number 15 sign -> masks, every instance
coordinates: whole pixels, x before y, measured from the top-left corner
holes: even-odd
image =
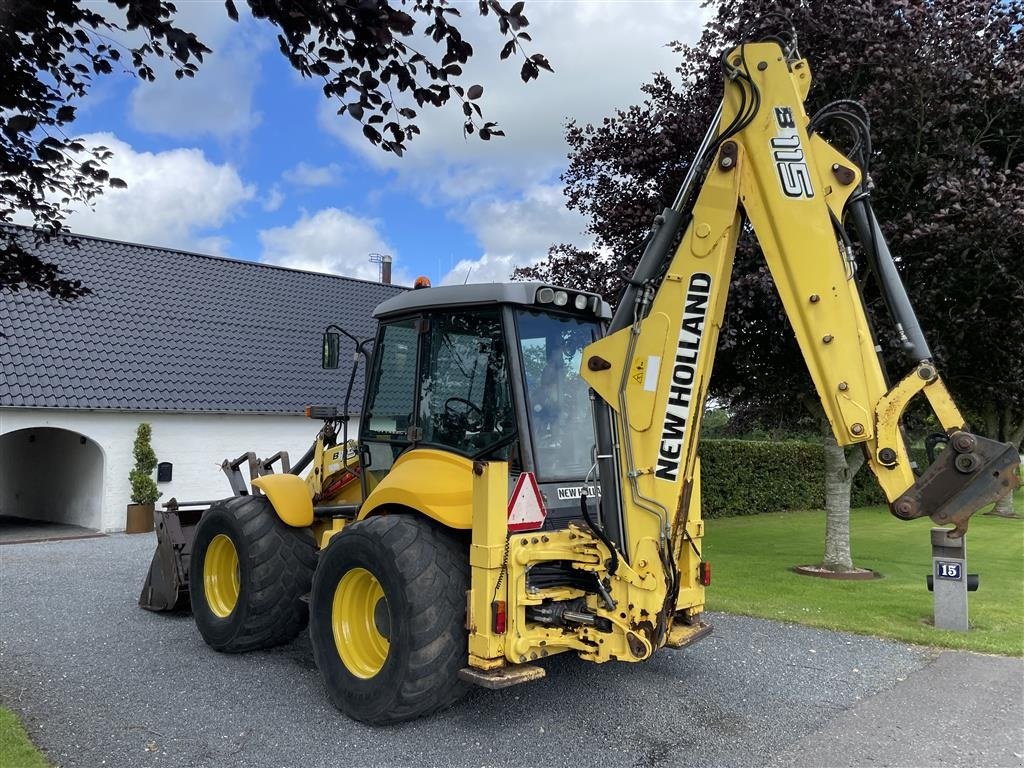
[[[935,577],[950,580],[962,580],[962,563],[955,561],[949,561],[935,560]]]

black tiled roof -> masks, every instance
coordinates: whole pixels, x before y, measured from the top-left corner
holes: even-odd
[[[337,323],[362,339],[373,335],[376,326],[371,314],[378,303],[406,289],[397,286],[76,235],[77,248],[61,237],[38,249],[42,259],[58,262],[64,275],[82,280],[93,294],[71,302],[60,302],[38,293],[0,291],[0,397],[0,406],[211,412],[299,413],[309,404],[343,404],[353,349],[343,344],[341,370],[320,369],[321,333],[328,323]],[[359,411],[363,381],[361,369],[353,396],[353,411]],[[23,230],[26,245],[33,243],[28,230]]]

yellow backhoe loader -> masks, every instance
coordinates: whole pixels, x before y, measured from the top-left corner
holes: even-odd
[[[533,282],[414,289],[379,305],[377,339],[359,345],[369,364],[357,440],[347,439],[347,408],[312,408],[324,424],[310,453],[293,467],[249,456],[224,464],[236,496],[198,509],[176,504],[159,516],[159,545],[140,603],[156,611],[190,604],[204,641],[219,651],[240,652],[287,642],[308,626],[315,659],[332,700],[347,716],[378,725],[427,715],[456,701],[471,683],[495,689],[544,676],[542,658],[570,651],[591,662],[641,662],[662,648],[682,648],[710,630],[701,619],[711,570],[703,558],[698,435],[738,237],[746,220],[754,229],[839,445],[860,445],[896,517],[926,517],[965,533],[971,514],[1020,484],[1018,451],[970,432],[939,375],[870,206],[866,151],[852,160],[822,138],[820,128],[836,119],[866,134],[867,121],[857,104],[837,102],[810,118],[803,109],[812,74],[794,45],[776,40],[742,44],[723,57],[724,99],[674,204],[656,218],[638,266],[612,313],[597,294]],[[854,249],[845,224],[856,231],[861,257],[871,267],[910,360],[910,371],[890,387],[855,278]],[[937,416],[945,449],[918,475],[911,462],[899,422],[910,400],[922,394]],[[340,328],[324,335],[324,365],[337,367]],[[240,471],[248,462],[251,488]]]

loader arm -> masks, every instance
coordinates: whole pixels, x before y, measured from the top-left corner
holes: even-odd
[[[658,217],[636,272],[625,289],[607,336],[585,349],[581,373],[597,394],[595,409],[604,527],[628,563],[634,561],[636,543],[652,537],[661,540],[670,574],[682,590],[702,558],[689,524],[699,513],[698,435],[739,235],[745,218],[753,227],[837,442],[842,446],[861,445],[895,515],[905,519],[927,516],[964,534],[970,515],[1019,484],[1019,456],[1013,447],[969,433],[932,360],[871,210],[858,166],[809,129],[803,104],[812,80],[807,62],[771,43],[747,43],[727,54],[724,101],[674,205]],[[889,388],[854,274],[855,270],[841,222],[852,211],[864,245],[915,364],[897,385]],[[919,478],[915,475],[899,422],[911,398],[924,394],[948,437],[949,446]]]

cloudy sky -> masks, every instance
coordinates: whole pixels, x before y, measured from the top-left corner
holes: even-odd
[[[519,63],[497,59],[502,41],[492,17],[478,18],[475,2],[463,3],[463,31],[477,52],[467,69],[466,84],[482,83],[484,117],[498,122],[508,135],[488,142],[462,137],[460,104],[419,111],[421,131],[401,160],[371,147],[351,118],[337,116],[315,83],[301,80],[278,52],[273,26],[244,17],[236,24],[227,18],[221,0],[178,0],[180,22],[213,49],[194,80],[175,80],[165,68],[153,85],[123,75],[101,78],[80,105],[74,132],[114,150],[110,171],[128,182],[128,189],[110,191],[90,210],[78,210],[68,219],[72,230],[87,234],[371,279],[378,275],[369,253],[393,255],[396,282],[409,282],[420,273],[438,282],[505,280],[513,268],[540,259],[555,242],[587,243],[584,221],[565,208],[559,176],[567,163],[563,134],[566,120],[595,121],[640,99],[639,87],[657,71],[672,71],[676,59],[665,45],[672,40],[695,40],[707,12],[695,1],[623,0],[527,0],[534,51],[545,52],[555,70],[524,86],[518,76]]]

